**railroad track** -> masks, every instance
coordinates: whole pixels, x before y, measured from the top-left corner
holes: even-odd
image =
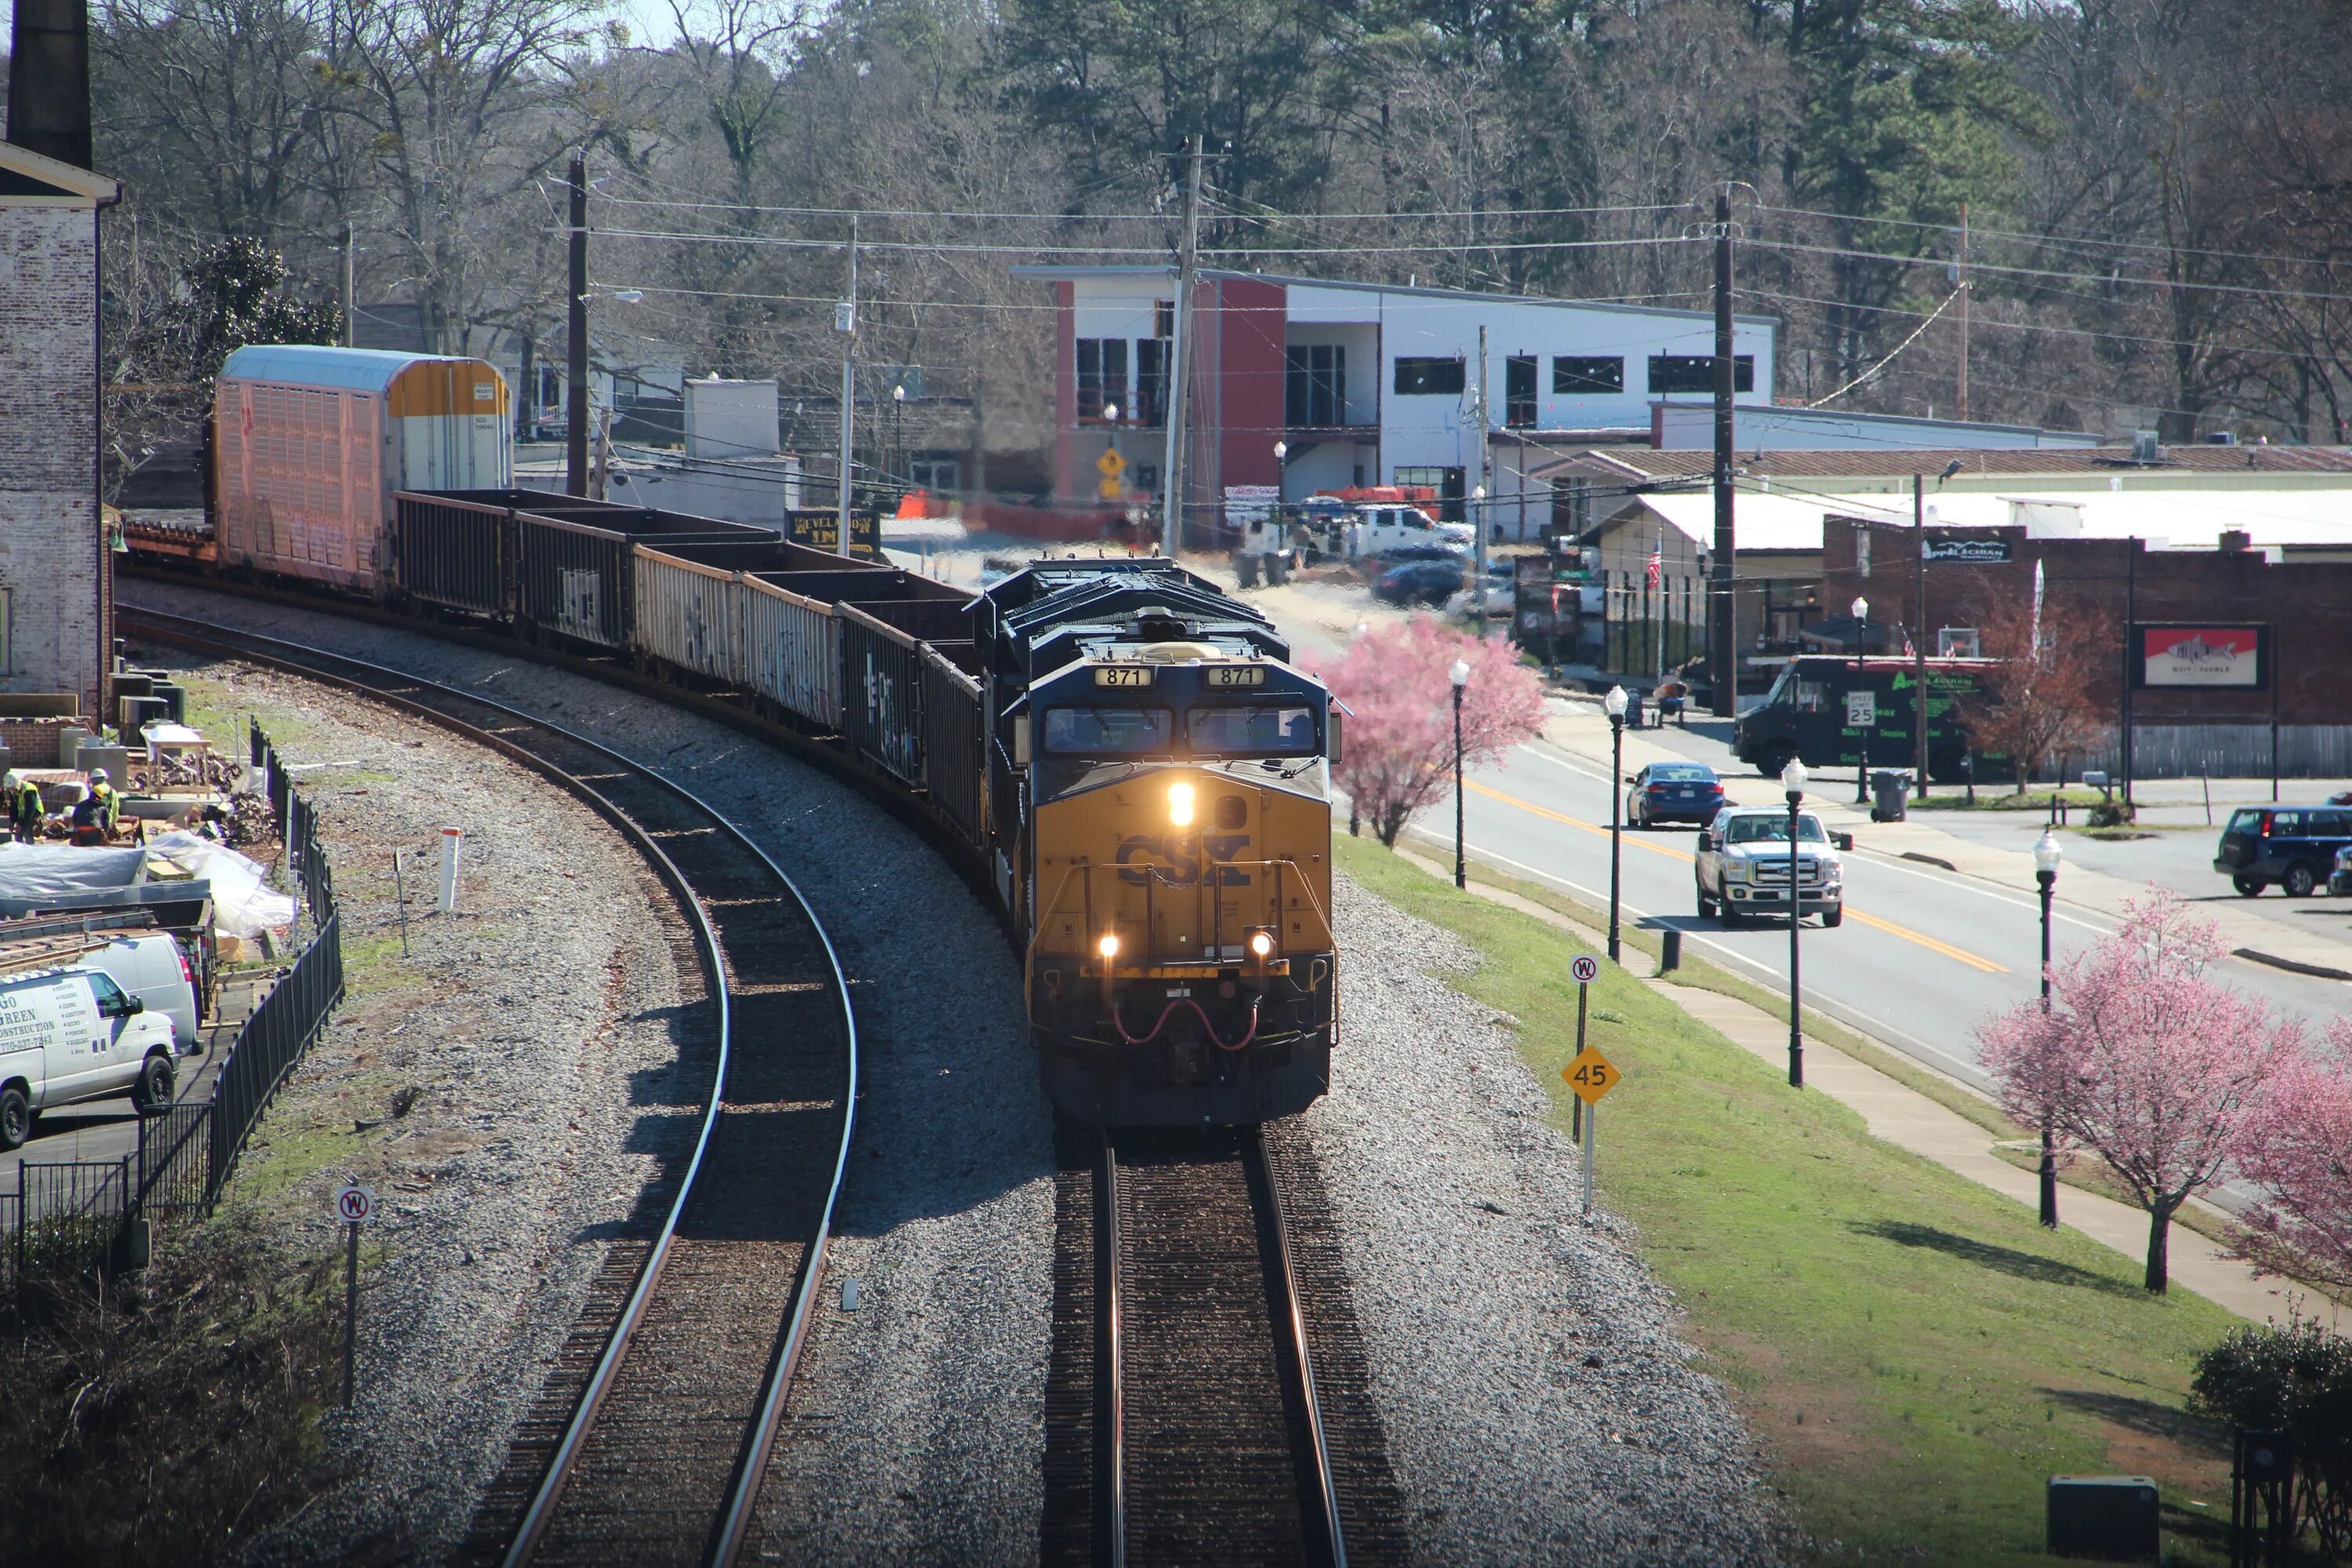
[[[1049,1376],[1045,1562],[1050,1564],[1298,1563],[1340,1567],[1400,1558],[1402,1518],[1377,1425],[1363,1396],[1363,1365],[1334,1259],[1307,1259],[1292,1226],[1297,1183],[1259,1127],[1204,1131],[1113,1131],[1101,1136],[1087,1171],[1066,1141],[1057,1253],[1056,1349]],[[1313,1318],[1345,1317],[1342,1332],[1325,1322],[1318,1336]],[[1319,1196],[1307,1203],[1320,1224]]]
[[[196,620],[121,606],[117,615],[127,635],[269,666],[387,701],[515,758],[581,796],[630,837],[679,896],[709,976],[706,1026],[682,1040],[681,1063],[708,1069],[707,1098],[690,1155],[659,1184],[659,1224],[615,1244],[572,1336],[482,1507],[465,1556],[510,1564],[731,1563],[743,1544],[823,1274],[824,1248],[850,1144],[858,1053],[846,983],[826,933],[785,873],[723,816],[688,792],[586,737],[495,701],[329,651]]]

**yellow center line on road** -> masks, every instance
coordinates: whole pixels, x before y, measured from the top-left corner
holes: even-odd
[[[1917,931],[1847,906],[1844,913],[1855,921],[1911,942],[1985,973],[2011,973],[2007,966]],[[1548,808],[1473,780],[1465,780],[1464,788],[1541,817],[1606,837],[1610,831],[1607,827]],[[1696,858],[1689,853],[1638,837],[1627,837],[1624,841],[1635,847],[1687,864]]]

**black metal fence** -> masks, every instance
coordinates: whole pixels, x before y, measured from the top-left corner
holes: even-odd
[[[0,1282],[14,1287],[30,1271],[86,1268],[104,1265],[133,1222],[201,1217],[213,1208],[255,1126],[343,995],[340,914],[328,858],[317,838],[317,817],[257,724],[249,732],[251,761],[261,773],[286,852],[286,870],[299,896],[297,931],[309,927],[310,939],[244,1022],[221,1065],[209,1100],[185,1101],[140,1120],[136,1153],[112,1162],[21,1163],[16,1193],[0,1192]]]

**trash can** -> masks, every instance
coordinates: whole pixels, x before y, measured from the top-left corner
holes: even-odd
[[[1871,816],[1874,823],[1906,821],[1910,778],[1908,772],[1888,769],[1874,771],[1872,777],[1873,800]]]

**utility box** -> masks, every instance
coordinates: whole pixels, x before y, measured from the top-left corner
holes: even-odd
[[[2046,1549],[2053,1556],[2155,1563],[2159,1553],[2159,1491],[2152,1479],[2145,1476],[2055,1476],[2047,1485]]]

